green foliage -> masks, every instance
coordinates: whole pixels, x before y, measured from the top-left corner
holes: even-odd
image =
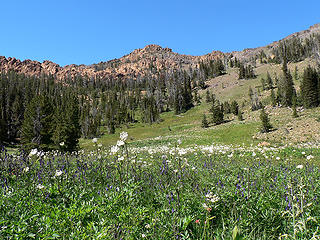
[[[39,148],[46,151],[53,148],[52,134],[53,132],[53,107],[51,101],[47,96],[39,95],[40,96],[35,96],[27,106],[24,115],[24,119],[21,134],[22,142],[25,145],[26,149]]]
[[[5,239],[67,239],[71,238],[80,239],[220,239],[277,239],[281,236],[293,239],[311,239],[317,233],[320,210],[318,202],[319,176],[319,166],[311,162],[305,164],[305,154],[311,159],[320,157],[319,149],[281,148],[250,148],[223,146],[211,146],[191,148],[175,147],[162,149],[156,146],[136,148],[134,152],[130,152],[130,146],[125,143],[111,153],[108,149],[94,151],[90,153],[66,154],[47,153],[41,158],[35,155],[26,158],[22,155],[10,155],[5,150],[0,152],[0,182],[4,187],[0,188],[0,221],[3,226],[0,230],[0,238]]]
[[[275,107],[277,104],[277,100],[273,89],[271,89],[270,97],[272,106]]]
[[[231,113],[235,115],[238,115],[239,111],[239,106],[237,102],[238,101],[233,100],[231,104]]]
[[[273,88],[273,82],[271,77],[268,71],[267,73],[266,86],[266,90],[274,89]]]
[[[243,111],[239,110],[237,116],[239,121],[243,121],[244,120],[243,117],[242,112]]]
[[[253,67],[250,65],[244,66],[246,65],[240,64],[239,67],[239,75],[238,79],[251,79],[256,77],[255,73],[254,72]]]
[[[294,97],[296,96],[296,92],[294,87],[294,83],[293,82],[292,77],[287,67],[287,59],[285,55],[284,54],[283,60],[283,64],[282,68],[283,74],[278,83],[278,98],[281,102],[283,106],[292,106],[292,102]]]
[[[210,110],[212,114],[212,122],[217,125],[218,125],[224,122],[224,114],[222,105],[218,102],[215,104],[213,104],[212,108]]]
[[[208,128],[209,126],[206,115],[204,113],[202,120],[202,122],[201,127],[204,128]]]
[[[264,133],[270,132],[271,128],[272,130],[272,126],[271,124],[268,116],[264,109],[264,106],[261,110],[260,115],[261,124],[262,124],[261,128],[261,132]]]
[[[317,107],[318,106],[320,102],[319,97],[319,87],[318,89],[319,83],[319,77],[317,71],[309,66],[304,70],[303,77],[301,84],[301,94],[303,102],[304,107],[307,108]]]

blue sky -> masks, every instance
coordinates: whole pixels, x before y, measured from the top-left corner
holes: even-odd
[[[41,61],[50,60],[61,65],[73,64],[90,64],[121,57],[137,48],[141,48],[149,44],[156,44],[171,48],[176,52],[184,54],[202,55],[217,49],[226,52],[265,45],[295,32],[303,30],[316,23],[320,23],[320,0],[303,1],[290,0],[270,0],[266,1],[240,0],[221,1],[211,0],[163,0],[159,1],[135,0],[93,0],[89,1],[79,0],[49,1],[17,0],[15,1],[2,1],[0,8],[0,56],[15,57],[22,60],[29,59]]]

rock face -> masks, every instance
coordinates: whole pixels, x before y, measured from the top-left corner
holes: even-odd
[[[70,78],[77,76],[82,76],[91,78],[98,77],[106,77],[119,76],[133,78],[144,75],[147,73],[154,72],[153,70],[171,69],[195,67],[199,64],[200,61],[207,61],[217,59],[224,59],[227,57],[234,56],[243,61],[246,61],[259,54],[261,50],[265,51],[267,54],[271,52],[272,48],[278,46],[281,41],[278,41],[264,47],[243,50],[239,52],[225,53],[218,51],[214,51],[208,54],[201,56],[192,56],[175,53],[169,48],[162,48],[161,46],[153,44],[140,49],[135,50],[129,54],[117,59],[90,65],[69,65],[62,67],[57,64],[50,61],[45,61],[41,63],[37,61],[27,60],[21,61],[12,57],[6,58],[0,55],[0,71],[5,72],[12,70],[24,74],[34,76],[34,75],[39,76],[43,74],[49,75],[53,75],[58,79]],[[316,24],[307,30],[290,35],[284,39],[289,39],[293,37],[298,36],[303,39],[315,33],[320,33],[320,24]]]
[[[201,61],[211,60],[225,57],[224,53],[216,51],[203,56],[192,56],[175,53],[169,48],[162,48],[161,46],[152,44],[154,45],[148,45],[142,49],[137,49],[129,54],[117,59],[90,65],[69,65],[62,67],[57,64],[47,60],[41,63],[37,61],[27,60],[23,61],[13,58],[6,58],[0,55],[0,71],[6,72],[12,70],[24,74],[34,76],[39,76],[43,74],[49,75],[53,75],[58,79],[78,76],[95,77],[127,76],[136,77],[139,75],[143,75],[153,69],[161,70],[164,69],[173,69],[190,67],[194,67]]]

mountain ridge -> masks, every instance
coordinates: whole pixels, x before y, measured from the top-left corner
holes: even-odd
[[[130,53],[119,58],[107,61],[89,65],[79,65],[71,64],[63,67],[51,61],[47,60],[41,62],[28,59],[22,61],[13,57],[8,57],[0,56],[0,72],[7,72],[11,70],[24,74],[33,76],[48,75],[53,75],[58,79],[69,78],[73,78],[79,75],[83,77],[93,78],[97,77],[108,78],[117,76],[134,78],[138,76],[145,75],[148,70],[152,67],[160,71],[164,69],[174,69],[184,67],[196,67],[202,61],[206,61],[236,57],[242,61],[249,62],[263,51],[267,57],[272,57],[272,50],[278,46],[281,41],[289,40],[295,37],[299,37],[300,39],[304,39],[315,33],[320,33],[320,23],[311,26],[309,29],[294,33],[280,40],[261,47],[253,48],[248,48],[241,51],[233,51],[229,53],[225,53],[220,51],[216,51],[203,55],[197,56],[182,54],[173,52],[172,49],[155,44],[148,45],[143,48],[136,49]]]

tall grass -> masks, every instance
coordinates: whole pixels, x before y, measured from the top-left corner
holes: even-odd
[[[66,154],[55,152],[45,154],[34,150],[33,155],[19,154],[9,154],[3,149],[0,154],[0,239],[197,239],[297,239],[319,239],[320,203],[320,170],[316,163],[320,155],[318,150],[307,150],[288,148],[278,149],[268,148],[235,148],[218,146],[191,148],[183,148],[177,143],[173,146],[134,148],[122,141],[110,151],[99,148],[97,144],[95,151]]]

